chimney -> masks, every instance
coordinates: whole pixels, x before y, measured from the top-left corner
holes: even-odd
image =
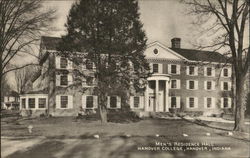
[[[172,40],[171,38],[172,48],[181,48],[181,38],[173,38]]]

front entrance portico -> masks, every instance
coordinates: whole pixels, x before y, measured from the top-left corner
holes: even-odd
[[[148,80],[148,82],[147,87],[145,93],[145,111],[160,112],[168,112],[169,110],[168,100],[169,92],[169,83],[170,79],[169,75],[165,74],[154,74],[146,80]]]

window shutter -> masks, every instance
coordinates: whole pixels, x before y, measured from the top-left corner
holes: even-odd
[[[134,107],[134,96],[130,96],[130,108],[133,109]]]
[[[59,109],[60,107],[60,95],[56,95],[56,108]]]
[[[212,76],[215,77],[215,69],[216,68],[212,67]]]
[[[176,97],[177,108],[180,108],[180,97]]]
[[[82,98],[82,108],[85,109],[86,107],[86,95],[83,95]]]
[[[224,98],[221,98],[221,108],[224,108]]]
[[[56,86],[60,86],[60,75],[56,75]]]
[[[55,64],[57,69],[61,68],[60,67],[60,57],[59,56],[55,56]]]
[[[232,87],[231,88],[232,84],[231,82],[228,82],[228,90],[230,91]]]
[[[223,92],[224,88],[223,90],[224,87],[223,86],[224,82],[222,80],[221,83],[221,89]]]
[[[177,83],[177,89],[180,89],[181,87],[180,80],[178,78]]]
[[[186,83],[186,89],[189,89],[189,80],[187,80]]]
[[[230,98],[228,98],[228,108],[231,108],[232,104],[232,99]]]
[[[73,69],[73,62],[71,60],[67,59],[68,61],[67,69],[68,68],[69,69]]]
[[[198,81],[195,81],[195,88],[197,91],[198,87]]]
[[[215,90],[215,81],[212,81],[212,90]]]
[[[207,108],[207,97],[204,97],[204,108]]]
[[[194,71],[195,69],[195,75],[198,75],[198,67],[195,67]]]
[[[73,108],[73,96],[72,95],[68,95],[68,108],[71,109]]]
[[[143,108],[144,102],[143,104],[144,98],[143,96],[140,96],[140,101],[139,99],[140,103],[139,104],[139,108]]]
[[[159,73],[163,73],[163,64],[158,64],[159,71],[158,69]]]
[[[212,108],[215,108],[215,99],[216,98],[212,97]]]
[[[180,74],[180,65],[175,66],[177,67],[177,74]]]
[[[151,63],[149,64],[150,68],[150,71],[152,74],[153,70],[153,63]]]
[[[207,81],[204,81],[204,89],[207,90]]]
[[[231,77],[232,73],[232,68],[228,68],[228,77]]]
[[[94,103],[93,108],[98,108],[98,96],[93,96],[93,105]]]
[[[193,107],[198,108],[198,98],[196,97],[194,98],[195,104],[195,106]]]
[[[121,108],[121,97],[117,96],[117,108]]]
[[[171,64],[168,64],[168,74],[171,74]]]
[[[189,75],[189,66],[186,66],[186,75]]]
[[[187,97],[186,100],[186,107],[189,108],[189,97]]]
[[[204,67],[204,76],[207,76],[207,67]]]
[[[68,85],[74,84],[73,83],[73,75],[71,74],[69,74],[67,75],[68,79]]]
[[[107,96],[107,108],[110,108],[110,96]]]

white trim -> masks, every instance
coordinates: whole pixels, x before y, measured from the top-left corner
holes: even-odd
[[[186,89],[191,90],[198,90],[199,88],[198,81],[196,80],[187,80],[186,83]],[[190,83],[190,81],[194,81],[194,89],[190,89],[189,81]]]
[[[198,97],[186,97],[186,107],[192,109],[198,108]],[[194,98],[194,107],[190,107],[190,103],[189,105],[190,101],[190,98]]]
[[[198,76],[198,68],[199,67],[195,66],[189,65],[191,66],[186,66],[186,75],[193,76]],[[194,67],[194,74],[190,74],[190,67]]]
[[[56,109],[72,109],[73,107],[73,96],[71,95],[56,95]],[[68,98],[68,104],[66,108],[61,108],[61,96],[67,96]]]
[[[48,105],[48,97],[47,95],[35,94],[30,94],[32,95],[27,94],[26,95],[22,95],[20,98],[20,109],[24,109],[37,110],[42,110],[47,109]],[[46,100],[45,108],[39,108],[39,99],[41,98],[45,98]],[[31,98],[35,99],[35,108],[29,108],[29,101],[28,103],[29,98]],[[22,99],[25,99],[26,108],[23,108],[22,101]]]
[[[215,107],[215,98],[213,97],[204,97],[204,108],[207,109],[214,109]],[[207,107],[207,99],[210,98],[211,98],[211,107],[209,107],[211,108]]]
[[[170,49],[163,44],[158,41],[155,41],[147,45],[147,48],[149,48],[153,46],[157,45],[169,52],[182,59],[187,60],[188,60],[188,59],[180,55],[174,51]]]
[[[181,68],[179,64],[168,64],[168,74],[179,75],[180,75],[180,70]],[[171,67],[172,65],[176,65],[176,73],[172,73],[171,71]]]
[[[228,109],[232,107],[232,99],[229,97],[222,97],[221,100],[221,108],[224,109]],[[227,98],[228,98],[228,107],[224,107],[224,99]]]

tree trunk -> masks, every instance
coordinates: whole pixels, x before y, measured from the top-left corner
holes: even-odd
[[[235,96],[236,100],[236,104],[237,104],[235,108],[235,122],[234,131],[244,131],[244,124],[245,110],[243,100],[244,91],[243,86],[244,82],[243,77],[238,74],[236,77],[236,98]]]
[[[98,103],[100,118],[102,123],[105,124],[107,123],[107,93],[100,93],[98,101],[99,105]]]

